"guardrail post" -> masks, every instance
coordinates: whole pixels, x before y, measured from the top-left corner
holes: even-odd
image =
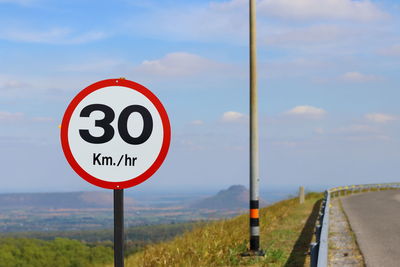
[[[305,202],[305,195],[304,186],[300,186],[299,191],[299,203],[302,204]]]

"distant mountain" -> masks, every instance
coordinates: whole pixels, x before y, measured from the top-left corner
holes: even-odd
[[[71,209],[94,208],[113,208],[113,193],[111,192],[80,192],[58,193],[22,193],[0,194],[0,209],[10,209],[33,208],[56,209]],[[124,201],[126,206],[132,206],[135,202],[132,198],[124,196]]]
[[[201,209],[209,209],[228,210],[249,209],[249,190],[242,185],[233,185],[227,189],[219,192],[215,195],[201,200],[190,205],[190,208]],[[266,202],[260,199],[260,206],[265,206]]]

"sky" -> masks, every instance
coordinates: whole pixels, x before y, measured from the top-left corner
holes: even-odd
[[[248,185],[249,171],[248,119],[249,115],[248,34],[248,1],[244,0],[117,0],[113,1],[63,0],[0,0],[0,192],[32,192],[93,190],[98,189],[77,176],[69,166],[61,149],[58,126],[69,103],[79,91],[99,80],[121,77],[143,84],[158,96],[168,112],[172,128],[172,143],[166,160],[158,172],[144,183],[129,190],[179,190],[222,189],[234,184]],[[395,0],[257,0],[257,23],[261,188],[265,190],[272,187],[305,185],[309,188],[326,188],[339,185],[399,181],[400,139],[399,71],[400,57],[400,3]]]

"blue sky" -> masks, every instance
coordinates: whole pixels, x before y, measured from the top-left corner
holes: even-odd
[[[149,0],[94,1],[0,0],[0,133],[1,191],[59,191],[96,189],[75,175],[65,160],[61,150],[58,125],[69,102],[80,90],[99,80],[122,77],[141,83],[154,92],[164,104],[169,114],[173,132],[171,149],[167,160],[156,175],[135,189],[223,188],[233,184],[248,184],[248,12],[246,0],[217,1]],[[400,35],[400,5],[398,1],[336,0],[258,0],[258,49],[261,158],[261,186],[291,185],[324,186],[360,183],[394,181],[399,179],[400,123],[399,91]]]

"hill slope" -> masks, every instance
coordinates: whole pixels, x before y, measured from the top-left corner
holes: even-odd
[[[0,209],[22,209],[26,208],[45,209],[63,209],[70,208],[74,209],[91,208],[113,208],[113,195],[108,192],[67,192],[65,193],[22,193],[0,194]],[[125,205],[128,206],[133,205],[134,201],[131,197],[125,197]]]
[[[249,205],[248,199],[249,197],[249,190],[242,185],[234,185],[225,190],[222,190],[215,195],[201,200],[194,203],[189,208],[204,209],[230,210],[248,209]],[[266,205],[265,201],[261,200],[260,202],[260,206],[264,206]]]
[[[240,253],[246,251],[248,243],[248,215],[239,216],[232,219],[214,222],[196,228],[169,242],[149,246],[143,251],[135,254],[127,259],[126,266],[243,266],[247,265],[266,266],[291,266],[295,267],[306,266],[308,260],[305,254],[311,241],[314,227],[317,216],[322,194],[312,193],[307,195],[305,204],[299,205],[297,198],[283,201],[261,210],[260,214],[261,232],[261,246],[266,252],[266,256],[257,258],[241,257]]]

